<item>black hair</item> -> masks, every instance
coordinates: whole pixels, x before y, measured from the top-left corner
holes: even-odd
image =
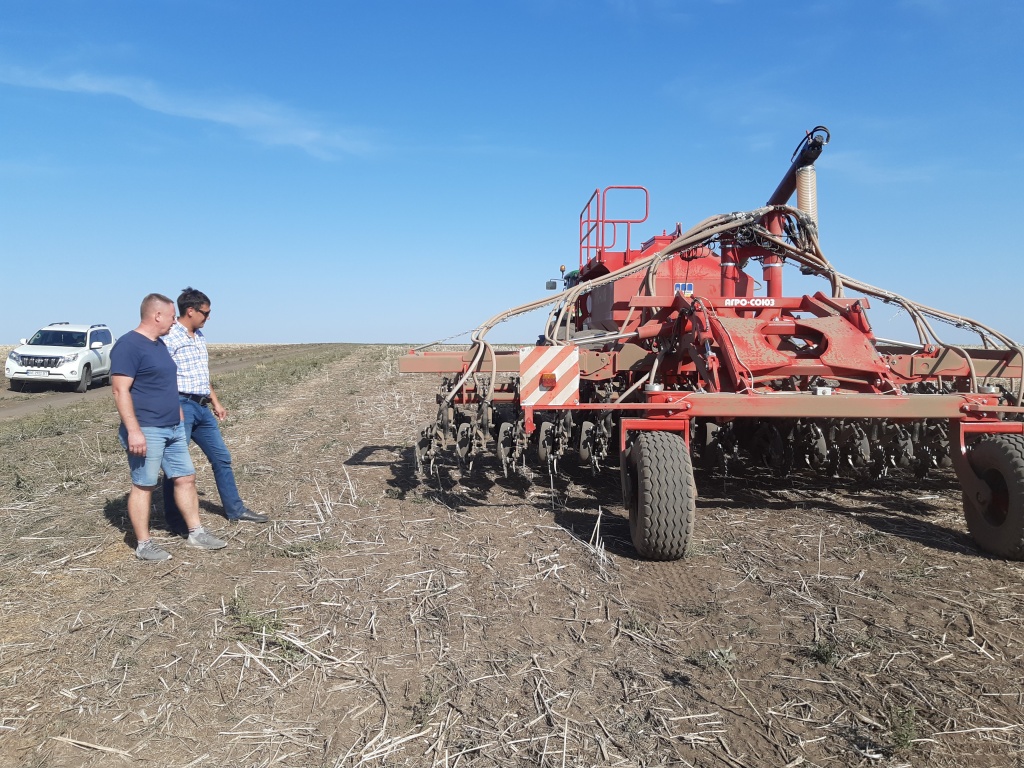
[[[189,308],[199,309],[204,305],[210,304],[210,301],[206,294],[190,287],[186,287],[177,298],[177,305],[179,317],[185,315]]]

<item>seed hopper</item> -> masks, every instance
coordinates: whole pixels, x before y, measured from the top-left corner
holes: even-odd
[[[645,558],[667,560],[684,557],[693,530],[696,510],[695,461],[718,473],[742,473],[745,461],[757,461],[782,476],[794,471],[860,472],[881,478],[898,471],[920,476],[951,465],[961,485],[967,528],[980,546],[996,556],[1024,560],[1024,350],[1010,338],[972,319],[935,309],[840,273],[824,256],[818,240],[815,162],[830,139],[821,125],[804,135],[780,184],[761,208],[709,217],[695,225],[634,242],[634,229],[648,218],[650,196],[645,188],[614,186],[596,190],[580,212],[579,266],[548,285],[559,293],[500,313],[476,329],[467,348],[440,351],[418,348],[399,359],[400,372],[441,374],[437,419],[423,430],[415,449],[419,470],[431,472],[441,451],[451,450],[470,470],[479,454],[493,451],[503,474],[524,473],[537,463],[553,475],[570,459],[596,472],[618,465],[633,545]],[[508,318],[548,306],[545,330],[534,346],[498,350],[485,338],[494,326]],[[900,342],[875,336],[867,312],[875,301],[895,305],[911,318],[915,339]],[[786,295],[782,275],[789,267],[823,280],[814,294]],[[625,194],[643,202],[644,215],[615,219],[608,201]],[[941,341],[941,323],[972,331],[977,341],[969,346]]]

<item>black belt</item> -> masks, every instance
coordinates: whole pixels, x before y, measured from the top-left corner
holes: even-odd
[[[190,393],[179,392],[180,396],[191,400],[197,403],[201,406],[205,407],[211,402],[211,398],[209,396]]]

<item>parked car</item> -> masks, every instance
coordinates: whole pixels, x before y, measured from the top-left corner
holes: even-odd
[[[5,364],[5,372],[11,390],[20,391],[29,383],[50,384],[71,384],[77,392],[84,393],[94,381],[110,379],[110,353],[114,340],[108,327],[102,324],[78,325],[63,322],[51,324],[39,330],[29,340],[21,339],[20,345],[10,352]]]

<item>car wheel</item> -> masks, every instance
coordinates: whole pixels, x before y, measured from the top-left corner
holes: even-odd
[[[92,380],[91,366],[87,364],[83,367],[81,378],[76,387],[75,391],[79,393],[85,393],[91,384]]]
[[[11,379],[9,381],[9,390],[15,392],[21,392],[25,390],[25,383],[19,380]]]

